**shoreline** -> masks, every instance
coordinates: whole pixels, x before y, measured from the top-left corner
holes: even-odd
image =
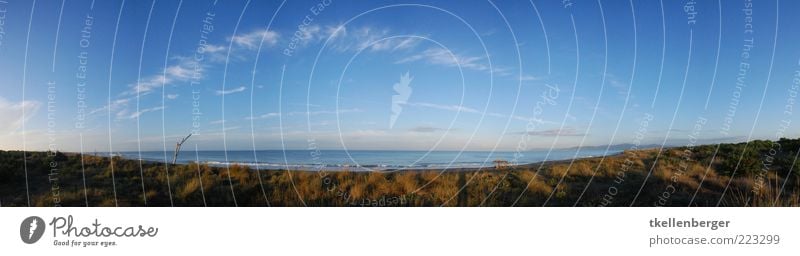
[[[280,171],[284,170],[316,172],[321,171],[387,172],[406,171],[466,171],[495,170],[497,166],[493,161],[505,159],[496,157],[494,160],[487,160],[479,162],[428,163],[411,166],[376,164],[353,165],[345,164],[284,163],[268,162],[244,162],[229,160],[227,163],[216,160],[186,161],[178,161],[177,165],[188,165],[197,163],[214,167],[224,168],[238,165],[254,169],[265,171]],[[571,158],[537,161],[504,166],[504,168],[525,168],[537,165],[579,161],[584,159],[612,157],[622,154],[625,150],[609,150],[607,155],[595,155],[579,156]],[[107,153],[99,154],[83,154],[84,156],[103,157],[117,157],[131,161],[139,161],[150,164],[165,164],[170,162],[168,161],[134,157],[139,153],[126,151],[112,154]],[[498,151],[494,152],[486,151],[469,151],[475,153],[475,152],[491,154],[496,153],[512,153],[514,152]],[[418,152],[416,151],[399,151],[382,150],[374,152]],[[68,155],[81,155],[77,152],[62,152]],[[26,151],[32,153],[44,153],[47,151]],[[156,152],[161,153],[163,151],[145,151],[151,153]],[[457,151],[438,151],[441,152],[453,152],[458,153]],[[205,152],[223,152],[225,151],[207,151]],[[543,153],[536,151],[528,151],[526,152]],[[253,152],[251,151],[235,151],[238,152]]]
[[[747,160],[738,165],[740,152],[747,144],[724,144],[712,160],[716,145],[684,147],[627,150],[608,155],[535,162],[503,167],[434,168],[381,171],[258,169],[236,164],[220,167],[195,163],[171,165],[163,162],[63,153],[0,151],[0,199],[4,206],[26,206],[29,194],[32,206],[323,206],[364,206],[351,203],[380,198],[406,198],[401,204],[392,206],[689,206],[800,206],[800,172],[791,166],[795,151],[800,150],[800,139],[779,140],[785,151],[773,156],[776,160],[766,174],[760,170],[759,155],[768,154],[774,141],[751,141],[748,146],[754,154],[744,155]],[[771,184],[786,184],[785,189]]]

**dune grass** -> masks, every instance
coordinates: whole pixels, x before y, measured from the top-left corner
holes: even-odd
[[[794,160],[800,140],[782,139],[778,141],[753,141],[745,148],[745,144],[721,144],[715,157],[716,145],[669,148],[660,152],[655,149],[631,150],[612,156],[516,166],[499,170],[491,168],[479,170],[424,170],[389,172],[313,171],[253,170],[243,166],[214,167],[202,164],[170,165],[146,162],[127,159],[47,152],[26,152],[28,189],[32,206],[308,206],[543,206],[610,206],[717,206],[795,206],[800,206],[800,165]],[[23,151],[0,151],[0,205],[5,206],[28,206],[23,165]]]

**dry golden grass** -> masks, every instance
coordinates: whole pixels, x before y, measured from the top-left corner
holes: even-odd
[[[347,171],[325,172],[266,170],[256,171],[241,165],[232,165],[228,168],[194,164],[170,166],[168,177],[165,164],[144,162],[140,171],[138,161],[84,155],[83,160],[86,170],[86,190],[84,194],[80,169],[66,169],[59,175],[63,186],[59,196],[64,206],[85,206],[87,197],[90,206],[145,206],[143,196],[147,198],[147,206],[169,206],[171,200],[177,206],[203,206],[205,200],[209,206],[232,206],[234,194],[239,206],[348,206],[375,205],[375,201],[390,206],[509,206],[516,201],[518,206],[541,206],[547,199],[548,205],[570,206],[576,203],[583,206],[596,206],[612,186],[618,192],[610,206],[628,206],[655,162],[655,168],[636,204],[649,207],[666,187],[672,186],[676,188],[667,205],[680,206],[689,204],[696,190],[696,198],[690,205],[716,205],[729,181],[731,186],[723,201],[726,206],[799,206],[800,181],[794,173],[787,177],[788,169],[777,168],[762,175],[763,183],[758,183],[755,174],[744,172],[732,178],[727,175],[726,157],[722,154],[709,165],[711,153],[705,148],[686,157],[683,149],[665,149],[656,163],[655,159],[660,151],[654,149],[630,151],[615,156],[575,160],[570,167],[570,161],[548,162],[537,172],[539,165],[517,166],[500,171],[494,169],[447,171],[432,170],[387,172],[359,172]],[[31,153],[29,178],[31,182],[33,204],[39,206],[53,206],[42,156]],[[0,180],[0,196],[4,206],[26,205],[21,176],[6,172],[7,180]],[[63,166],[80,166],[80,157],[71,157]],[[115,170],[115,183],[111,178],[111,165]],[[789,178],[785,191],[778,189]],[[115,203],[113,186],[117,189],[117,199]],[[142,182],[147,192],[142,195]],[[578,196],[585,191],[579,202]]]

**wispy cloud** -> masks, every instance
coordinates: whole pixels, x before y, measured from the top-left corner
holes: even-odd
[[[121,96],[134,96],[139,95],[139,97],[145,96],[162,87],[168,85],[181,82],[187,82],[193,79],[199,80],[203,78],[206,66],[190,57],[175,56],[172,59],[177,61],[160,72],[153,75],[142,77],[138,82],[128,85],[129,89],[123,92]]]
[[[111,102],[107,105],[96,109],[94,109],[88,113],[88,115],[92,115],[106,111],[115,112],[127,106],[129,102],[130,102],[132,98],[122,98]]]
[[[587,134],[578,132],[575,128],[569,127],[562,129],[550,129],[538,131],[522,132],[518,132],[514,134],[526,134],[532,136],[552,137],[559,136],[584,136]]]
[[[259,29],[247,33],[236,35],[229,37],[229,41],[230,41],[236,46],[251,50],[257,49],[263,38],[263,46],[273,46],[277,44],[280,36],[277,32],[263,29]]]
[[[520,78],[521,81],[541,81],[546,79],[546,77],[542,76],[524,75],[523,74]]]
[[[408,130],[416,133],[432,133],[442,131],[447,131],[448,129],[441,128],[430,126],[417,126],[412,128]]]
[[[205,61],[200,61],[193,56],[175,56],[170,58],[175,62],[168,66],[160,72],[140,78],[136,83],[130,84],[128,89],[120,94],[120,98],[103,107],[94,110],[89,113],[90,115],[106,111],[117,112],[117,118],[127,116],[129,111],[127,109],[129,103],[137,99],[148,95],[160,89],[165,86],[203,80],[206,72],[212,64],[225,60],[224,50],[229,50],[224,46],[212,44],[207,44],[202,47],[205,54]],[[263,30],[257,30],[243,34],[229,37],[228,40],[233,43],[234,49],[255,49],[263,36],[265,45],[271,46],[276,44],[279,37],[276,32]],[[222,95],[244,91],[244,86],[227,91],[216,91],[217,95]],[[173,100],[178,98],[179,94],[168,94],[163,97]]]
[[[277,112],[272,112],[263,114],[258,116],[248,117],[244,119],[248,120],[269,119],[270,118],[282,116],[292,116],[301,115],[305,116],[306,115],[311,116],[320,115],[333,114],[352,113],[363,112],[363,110],[356,108],[351,109],[341,109],[337,111],[330,111],[326,110],[316,111],[308,111],[310,112],[301,111],[287,112],[282,114]]]
[[[408,106],[428,108],[457,112],[476,114],[482,115],[485,113],[476,109],[464,106],[458,105],[446,105],[430,103],[420,102],[408,102],[403,104]],[[522,116],[514,115],[509,115],[493,112],[486,112],[485,115],[487,116],[499,118],[506,119],[510,118],[515,120],[527,122],[530,121],[530,118]],[[553,124],[554,122],[543,120],[540,121],[544,123],[549,123]]]
[[[611,88],[615,89],[617,94],[621,96],[626,96],[629,88],[627,82],[623,81],[620,79],[615,75],[610,73],[606,73],[606,81]]]
[[[393,51],[413,48],[415,46],[419,43],[419,39],[414,37],[403,38],[401,37],[395,37],[393,38],[386,38],[375,40],[365,41],[360,45],[359,49],[368,49],[373,52],[384,51]]]
[[[1,97],[0,98],[0,135],[6,135],[19,129],[25,121],[31,117],[37,111],[41,104],[35,101],[24,101],[16,103],[10,102]],[[25,112],[25,116],[23,118],[23,111]]]
[[[281,116],[281,114],[276,112],[269,112],[271,113],[267,113],[257,116],[246,117],[245,119],[248,120],[268,119],[270,118],[277,117]]]
[[[217,90],[215,93],[218,95],[225,95],[242,92],[246,90],[246,87],[242,86],[240,87],[229,90]]]
[[[225,46],[211,44],[207,44],[203,47],[203,51],[206,53],[210,53],[213,54],[222,52],[227,49],[226,48]]]
[[[421,40],[416,37],[392,37],[390,29],[372,27],[368,26],[353,28],[340,25],[322,27],[317,25],[312,25],[300,30],[299,40],[301,47],[313,42],[328,41],[328,47],[341,52],[358,51],[362,51],[366,50],[374,52],[403,50],[413,48],[418,45]]]
[[[406,102],[405,105],[417,107],[431,108],[456,112],[460,112],[473,113],[480,114],[481,112],[475,109],[459,105],[446,105],[430,103],[420,102]]]
[[[236,130],[241,129],[241,126],[234,126],[230,127],[227,127],[222,130],[222,132],[224,132]]]
[[[164,106],[158,106],[160,107],[156,107],[144,109],[129,114],[125,113],[128,111],[122,111],[117,113],[117,118],[120,119],[135,119],[146,113],[151,112],[162,110],[166,109],[165,108]]]
[[[130,85],[131,89],[123,93],[124,96],[137,95],[141,96],[146,95],[150,93],[154,90],[163,86],[173,81],[173,79],[164,74],[157,74],[142,79],[137,83]],[[180,70],[180,68],[177,69]]]
[[[507,69],[495,67],[493,69],[489,67],[488,61],[486,57],[478,56],[468,56],[455,53],[446,49],[438,48],[429,48],[421,52],[401,59],[395,62],[397,64],[408,63],[420,61],[433,65],[437,65],[447,67],[459,67],[472,70],[489,72],[493,72],[500,75],[508,75],[510,74]]]

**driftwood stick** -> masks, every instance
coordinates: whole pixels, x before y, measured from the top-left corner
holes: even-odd
[[[172,164],[175,165],[178,157],[178,155],[182,146],[192,135],[191,132],[190,134],[181,140],[176,143],[176,146],[173,159]]]

